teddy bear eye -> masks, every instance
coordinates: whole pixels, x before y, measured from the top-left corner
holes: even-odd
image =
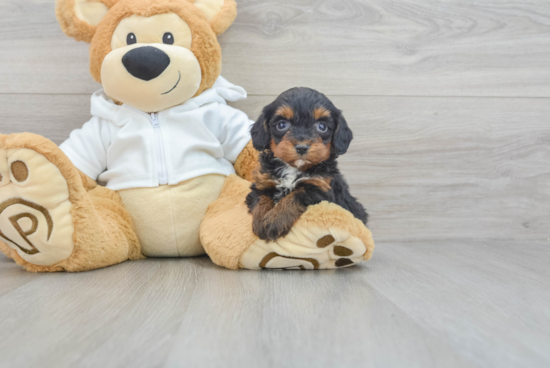
[[[173,33],[168,32],[164,34],[163,39],[163,43],[166,44],[172,45],[174,42],[174,38],[172,34]]]
[[[134,33],[129,33],[127,36],[127,45],[131,45],[136,43],[137,41],[137,39]]]

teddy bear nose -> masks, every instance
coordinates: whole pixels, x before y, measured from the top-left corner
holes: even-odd
[[[170,65],[170,57],[163,51],[155,47],[147,46],[136,48],[131,50],[124,55],[122,59],[122,63],[130,74],[135,77],[145,81],[149,81],[161,75],[165,69]]]

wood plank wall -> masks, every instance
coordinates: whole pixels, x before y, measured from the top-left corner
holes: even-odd
[[[478,239],[550,239],[550,3],[544,0],[506,1],[480,0],[459,1],[409,0],[238,0],[239,15],[233,27],[220,38],[224,53],[224,77],[246,88],[250,98],[236,105],[255,119],[262,107],[286,89],[296,86],[308,86],[326,93],[344,113],[356,136],[349,153],[341,158],[341,166],[353,190],[371,213],[371,227],[377,240]],[[61,32],[55,18],[53,0],[2,0],[0,7],[0,133],[28,131],[41,134],[59,143],[89,118],[89,97],[99,87],[88,73],[88,45],[71,40]]]

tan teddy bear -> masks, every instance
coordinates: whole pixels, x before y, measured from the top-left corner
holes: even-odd
[[[103,88],[91,97],[91,119],[59,147],[43,137],[27,133],[0,136],[0,250],[28,270],[37,272],[90,270],[144,257],[188,257],[207,253],[215,263],[233,269],[287,268],[318,269],[354,264],[371,257],[374,246],[369,230],[348,212],[334,204],[324,203],[312,207],[302,216],[288,236],[270,244],[260,240],[252,233],[250,215],[244,201],[250,187],[251,174],[257,163],[257,154],[250,144],[250,121],[244,113],[226,104],[246,98],[246,91],[221,77],[221,50],[216,38],[231,25],[237,14],[235,0],[57,0],[57,16],[63,31],[78,40],[90,42],[90,72]],[[332,251],[336,245],[347,248],[346,261],[337,263],[343,256]]]

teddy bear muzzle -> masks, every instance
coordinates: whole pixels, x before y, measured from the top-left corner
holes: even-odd
[[[195,95],[201,86],[202,74],[200,63],[192,51],[184,47],[155,43],[153,44],[136,44],[118,48],[112,51],[105,57],[102,67],[102,84],[105,92],[111,99],[133,107],[144,112],[157,112],[183,103]]]

